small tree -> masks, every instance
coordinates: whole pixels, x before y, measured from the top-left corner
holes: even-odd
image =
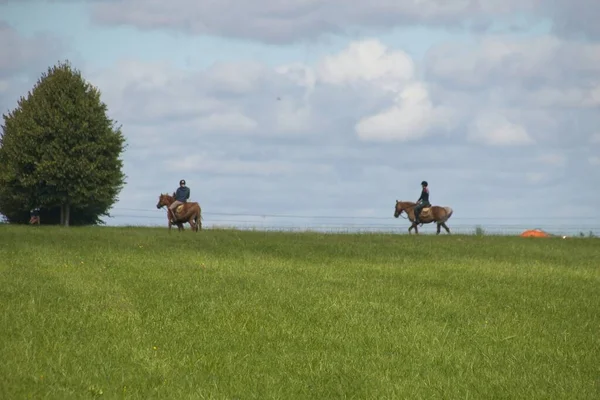
[[[485,234],[485,230],[479,225],[477,225],[475,229],[475,235],[478,236],[484,236]]]
[[[72,210],[85,210],[86,221],[97,222],[100,215],[106,215],[124,184],[125,176],[122,172],[122,161],[119,157],[124,149],[125,141],[120,129],[106,116],[107,107],[100,99],[100,91],[84,80],[81,74],[66,61],[50,68],[41,77],[26,97],[21,97],[16,108],[4,117],[0,142],[0,213],[6,215],[9,221],[20,220],[34,207],[40,207],[51,213],[52,209],[60,209],[60,224],[69,226]]]

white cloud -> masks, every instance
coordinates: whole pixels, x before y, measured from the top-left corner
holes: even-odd
[[[547,179],[548,175],[544,173],[536,172],[527,172],[526,175],[527,180],[532,183],[538,183],[542,182]]]
[[[579,107],[583,108],[596,107],[600,103],[599,86],[597,78],[600,74],[600,44],[584,44],[569,42],[550,36],[543,36],[531,38],[513,38],[505,36],[483,36],[477,40],[476,45],[458,44],[444,44],[436,45],[428,51],[425,66],[428,78],[442,82],[448,86],[474,89],[493,94],[502,93],[505,103],[523,102],[523,95],[528,103],[541,107]]]
[[[309,172],[322,174],[331,172],[331,167],[327,165],[295,163],[286,161],[274,160],[251,161],[236,159],[228,159],[226,155],[219,157],[202,152],[201,154],[197,154],[186,156],[174,160],[169,164],[169,168],[173,171],[182,171],[198,173],[208,173],[224,175],[247,175],[270,176],[280,175],[281,176],[288,176],[299,173],[309,173]]]
[[[207,132],[251,132],[258,128],[258,123],[252,119],[238,112],[227,112],[225,113],[215,113],[203,118],[199,119],[197,125],[199,130]]]
[[[534,141],[523,126],[509,121],[506,116],[499,112],[493,111],[488,111],[479,115],[473,123],[469,125],[468,139],[473,142],[493,146],[511,146],[532,145]]]
[[[540,163],[553,166],[558,166],[563,167],[566,163],[566,158],[564,155],[556,153],[549,153],[539,156],[537,159]]]
[[[351,43],[346,49],[337,54],[326,57],[317,67],[317,73],[320,80],[327,83],[339,85],[346,85],[358,82],[365,82],[379,86],[387,90],[398,91],[408,82],[414,79],[415,73],[415,66],[411,57],[402,51],[392,51],[375,38]]]
[[[264,65],[257,62],[250,62],[242,61],[240,62],[218,62],[211,66],[206,72],[204,78],[209,82],[209,87],[214,90],[234,94],[245,94],[250,93],[256,90],[260,84],[261,79],[265,78],[270,73]]]
[[[402,91],[396,100],[396,104],[389,108],[375,115],[366,117],[360,120],[356,126],[356,131],[359,138],[363,140],[388,141],[396,140],[403,141],[419,139],[429,135],[433,129],[439,129],[452,128],[454,115],[450,109],[441,107],[434,107],[423,84],[413,83]]]
[[[366,85],[394,94],[393,104],[372,114],[361,117],[354,127],[358,138],[365,141],[403,141],[420,139],[430,134],[432,130],[440,128],[451,128],[453,115],[449,107],[434,107],[425,84],[416,78],[416,67],[411,57],[402,51],[391,50],[377,40],[370,39],[351,43],[345,50],[325,58],[317,67],[317,77],[324,83],[341,86],[358,86],[358,90]]]
[[[312,110],[307,106],[299,107],[285,100],[281,101],[281,106],[278,106],[275,115],[276,131],[282,133],[298,133],[307,132],[311,128]]]

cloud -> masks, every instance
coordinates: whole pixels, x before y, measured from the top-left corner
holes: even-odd
[[[522,125],[509,121],[506,116],[499,112],[493,111],[487,111],[479,115],[469,128],[468,139],[473,142],[493,146],[513,146],[530,145],[535,143],[525,128]]]
[[[210,1],[174,0],[167,3],[156,0],[144,0],[141,8],[141,0],[126,0],[118,2],[94,2],[93,16],[96,21],[105,24],[130,24],[143,29],[171,29],[193,34],[206,34],[258,40],[270,43],[287,43],[304,39],[313,39],[326,34],[348,33],[357,28],[392,28],[399,25],[415,25],[428,24],[459,27],[470,21],[478,29],[493,16],[531,9],[536,0],[475,1],[449,0],[442,3],[436,0],[425,0],[418,2],[400,2],[385,0],[377,0],[348,7],[347,2],[342,0],[255,1],[251,3],[234,0]]]
[[[398,91],[402,85],[415,79],[416,67],[410,56],[401,50],[391,50],[378,40],[374,39],[368,39],[350,43],[348,47],[339,53],[327,56],[322,60],[317,68],[317,74],[322,82],[338,85],[349,85],[363,82],[375,85],[387,90]]]
[[[600,18],[600,3],[595,0],[579,0],[573,1],[565,0],[542,1],[539,7],[546,6],[546,13],[553,21],[553,33],[570,38],[579,37],[582,35],[596,40],[600,39],[600,27],[597,22]]]
[[[356,126],[356,131],[359,137],[364,140],[390,141],[392,140],[403,141],[419,139],[426,137],[435,129],[450,129],[454,127],[453,121],[455,116],[449,107],[435,107],[430,100],[427,90],[423,84],[415,83],[403,89],[396,100],[394,105],[375,115],[366,117],[360,120]]]
[[[546,153],[537,157],[537,159],[540,163],[551,166],[561,167],[565,166],[566,162],[566,157],[564,154],[556,153]]]
[[[101,87],[110,109],[118,120],[132,127],[133,139],[144,145],[163,143],[169,131],[183,131],[197,140],[206,141],[208,136],[235,135],[235,140],[259,140],[282,139],[317,143],[322,140],[339,141],[353,145],[399,142],[423,143],[433,137],[440,143],[468,143],[493,147],[551,146],[544,153],[551,153],[551,147],[568,143],[573,144],[596,119],[593,115],[569,138],[560,134],[572,116],[572,112],[549,111],[530,101],[528,95],[536,88],[520,87],[521,101],[510,104],[512,92],[494,91],[499,85],[491,76],[474,95],[470,87],[460,87],[439,78],[442,70],[461,79],[461,73],[452,67],[431,65],[436,62],[446,63],[446,58],[430,57],[423,66],[434,73],[422,79],[417,63],[405,52],[390,48],[374,38],[349,43],[346,48],[324,57],[313,66],[298,64],[286,64],[272,67],[256,62],[219,62],[205,69],[184,71],[166,63],[144,63],[137,61],[124,61],[114,68],[94,72],[93,81]],[[508,39],[503,56],[491,51],[499,46],[496,37],[490,49],[485,38],[475,49],[465,49],[465,65],[469,66],[472,60],[483,60],[488,70],[502,70],[494,64],[516,51],[521,56],[527,53]],[[538,161],[548,164],[560,164],[559,155]],[[562,85],[558,75],[555,81],[547,80],[546,85]],[[521,68],[527,77],[529,68]],[[526,65],[539,63],[525,60]],[[585,47],[582,54],[590,54]]]
[[[48,32],[40,33],[29,37],[21,35],[8,23],[0,20],[0,77],[0,115],[14,109],[20,96],[25,96],[35,83],[41,74],[46,72],[49,66],[59,61],[66,53],[68,48],[62,40]]]
[[[594,132],[593,125],[600,123],[600,117],[595,111],[600,105],[600,46],[592,43],[572,42],[546,35],[530,38],[514,38],[496,35],[492,36],[483,35],[471,44],[446,43],[433,46],[427,53],[423,64],[424,76],[432,88],[431,93],[443,102],[452,103],[456,108],[470,112],[465,118],[471,120],[469,129],[471,138],[490,143],[501,139],[488,140],[478,129],[488,117],[477,116],[486,110],[500,110],[511,125],[504,121],[504,141],[523,144],[534,142],[549,145],[570,147],[575,143],[587,141]],[[500,135],[500,128],[492,129],[489,125],[485,130],[496,137]],[[496,122],[500,123],[501,117],[495,117]]]
[[[370,115],[361,118],[355,126],[356,133],[360,139],[368,141],[402,141],[418,139],[426,136],[433,130],[437,128],[451,127],[452,111],[448,108],[433,106],[426,84],[417,79],[415,63],[409,55],[402,51],[389,49],[376,39],[367,39],[352,43],[345,49],[336,54],[325,57],[315,69],[319,81],[327,84],[357,88],[372,87],[391,96],[391,105]]]
[[[403,26],[429,26],[468,30],[478,33],[499,29],[497,22],[503,22],[505,32],[524,30],[538,23],[550,22],[552,32],[561,37],[570,38],[582,36],[600,40],[600,28],[597,23],[600,18],[600,4],[594,0],[578,0],[574,3],[566,0],[448,0],[441,2],[437,0],[407,1],[373,0],[367,3],[356,3],[350,8],[345,0],[306,0],[284,1],[258,0],[250,3],[237,0],[223,0],[218,2],[205,0],[173,0],[169,2],[151,0],[91,1],[93,5],[93,17],[96,22],[111,25],[128,24],[144,29],[166,29],[200,35],[212,35],[281,44],[304,40],[312,40],[328,34],[352,34],[359,31],[390,29]]]
[[[425,67],[427,79],[435,80],[449,86],[479,91],[487,90],[491,87],[502,89],[508,100],[512,101],[526,89],[529,100],[534,100],[540,107],[563,107],[567,105],[574,107],[593,107],[598,105],[598,83],[597,78],[600,73],[600,44],[592,44],[569,42],[550,36],[542,36],[531,38],[512,38],[505,36],[481,36],[474,45],[445,43],[433,46],[427,53]]]
[[[183,69],[170,62],[143,62],[132,57],[102,68],[84,65],[84,76],[100,88],[111,115],[122,125],[129,144],[124,160],[128,181],[117,207],[154,208],[158,193],[173,190],[180,178],[185,177],[196,199],[210,212],[289,213],[390,216],[395,198],[417,199],[421,179],[430,181],[433,202],[454,206],[457,216],[519,215],[521,204],[536,203],[536,209],[557,208],[558,201],[578,201],[579,192],[564,196],[584,181],[574,168],[593,164],[581,144],[593,142],[598,131],[597,90],[600,77],[595,46],[546,36],[530,39],[513,39],[502,36],[484,36],[473,45],[445,44],[433,48],[423,62],[374,38],[356,41],[310,65],[295,63],[272,66],[256,61],[216,62],[207,68]],[[125,2],[124,14],[107,16],[152,27],[157,23],[176,29],[182,21],[188,21],[188,29],[235,34],[250,32],[252,37],[275,41],[294,40],[341,26],[346,19],[375,26],[388,16],[390,27],[395,17],[411,15],[431,23],[458,24],[463,15],[508,13],[516,2],[486,2],[473,12],[468,3],[448,2],[440,9],[425,1],[416,9],[412,3],[374,1],[366,6],[345,7],[334,16],[335,7],[316,1],[310,2],[277,2],[266,8],[248,3],[199,3],[184,11],[184,1],[172,1],[173,12],[161,14],[165,3],[150,1],[134,15],[132,2]],[[10,93],[12,103],[17,102],[12,80],[0,78],[0,96]],[[226,7],[231,11],[211,20],[211,12]],[[113,10],[118,4],[104,3],[97,10]],[[332,17],[327,24],[319,23],[318,14]],[[295,13],[305,13],[301,24],[295,18]],[[194,14],[203,7],[205,14]]]
[[[66,48],[62,42],[57,38],[46,33],[34,35],[33,37],[26,37],[22,36],[10,25],[6,22],[0,20],[0,49],[2,49],[2,54],[0,57],[0,79],[14,74],[35,71],[41,69],[45,71],[49,63],[58,61],[57,55],[64,53]]]
[[[172,171],[180,171],[184,170],[190,173],[209,173],[212,175],[225,175],[250,176],[255,175],[268,177],[269,176],[289,176],[300,173],[313,173],[324,174],[332,172],[331,166],[324,164],[302,163],[278,160],[274,161],[245,160],[230,158],[223,154],[219,157],[203,152],[200,154],[195,154],[186,156],[171,164],[169,167]]]

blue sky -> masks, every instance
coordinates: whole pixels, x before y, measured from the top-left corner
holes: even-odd
[[[128,180],[107,224],[164,225],[164,210],[155,210],[158,193],[174,191],[180,178],[185,178],[203,208],[206,225],[390,227],[405,232],[408,222],[392,218],[395,199],[417,200],[421,179],[429,180],[433,204],[450,206],[456,211],[448,226],[458,231],[470,231],[478,224],[496,231],[543,227],[556,233],[600,229],[600,215],[595,209],[599,197],[600,165],[600,30],[591,15],[600,16],[600,6],[590,1],[579,14],[566,1],[490,0],[473,7],[451,0],[442,9],[434,0],[394,2],[378,0],[352,6],[338,0],[297,0],[286,3],[264,0],[255,2],[174,0],[169,2],[130,0],[115,2],[85,1],[0,1],[0,46],[9,49],[0,56],[0,105],[4,111],[15,107],[18,96],[25,94],[49,65],[68,57],[101,92],[111,114],[122,126],[129,145],[124,157]],[[264,217],[285,214],[296,218]],[[422,230],[433,233],[433,225]]]

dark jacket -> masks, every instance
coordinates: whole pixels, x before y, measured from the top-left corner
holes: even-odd
[[[182,202],[186,202],[188,198],[189,200],[190,194],[190,189],[187,187],[179,187],[176,192],[175,195],[175,200]]]
[[[421,195],[417,202],[419,202],[421,201],[425,204],[429,204],[429,191],[427,187],[426,187],[422,189]]]

